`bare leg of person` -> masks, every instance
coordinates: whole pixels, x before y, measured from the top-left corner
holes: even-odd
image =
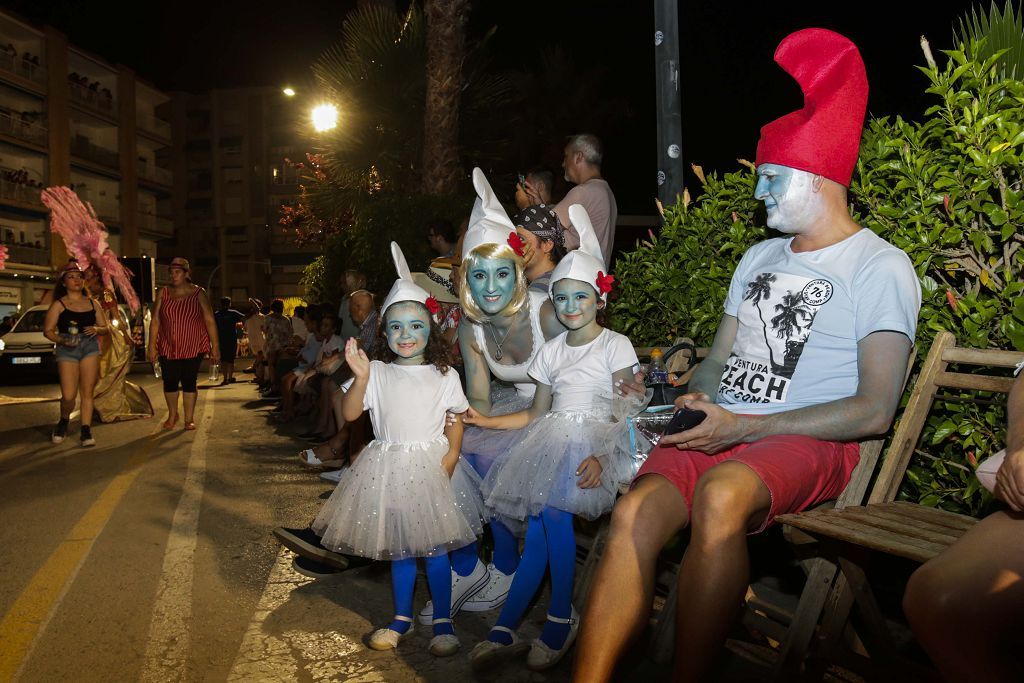
[[[81,425],[86,426],[91,426],[94,412],[94,390],[98,379],[99,369],[99,356],[97,355],[82,360],[79,364],[79,380],[81,400]]]
[[[281,379],[281,394],[283,398],[282,411],[281,419],[285,421],[291,420],[294,415],[294,393],[293,388],[297,377],[293,372],[289,372]]]
[[[78,392],[79,382],[79,364],[74,362],[62,361],[57,362],[61,390],[60,413],[61,419],[69,419],[74,408]]]
[[[725,641],[749,583],[749,565],[747,531],[758,526],[770,509],[771,493],[755,472],[742,463],[724,462],[708,470],[699,480],[695,488],[691,514],[691,539],[684,556],[677,585],[676,652],[673,681],[700,681]]]
[[[184,420],[186,424],[189,423],[194,422],[194,413],[198,395],[197,392],[182,392],[182,397]]]
[[[581,622],[573,680],[579,683],[597,683],[611,680],[617,662],[628,646],[642,631],[653,602],[656,558],[667,541],[689,521],[685,499],[675,485],[662,476],[652,474],[640,478],[635,487],[618,501],[613,509],[608,541],[595,575]]]
[[[984,681],[994,683],[1019,681],[1023,662],[1024,632],[1021,628],[1021,616],[1024,612],[1024,514],[1001,510],[985,518],[945,551],[919,568],[911,577],[904,596],[903,605],[914,634],[948,681]]]
[[[168,409],[168,415],[167,424],[172,426],[177,422],[178,416],[178,406],[179,392],[175,391],[176,392],[164,392],[165,401]]]

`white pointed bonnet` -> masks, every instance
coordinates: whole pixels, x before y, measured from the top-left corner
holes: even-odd
[[[414,282],[412,274],[402,251],[397,243],[392,240],[391,245],[392,255],[398,277],[389,292],[380,309],[382,314],[394,303],[405,301],[414,301],[425,305],[432,314],[436,312],[427,299],[433,299],[435,307],[438,303],[429,293]]]
[[[556,266],[551,275],[549,287],[549,296],[553,291],[553,286],[558,280],[573,279],[585,282],[593,286],[605,302],[614,279],[603,272],[605,268],[602,251],[588,214],[582,205],[574,204],[569,207],[568,211],[571,223],[579,235],[580,247],[567,253]]]
[[[514,234],[518,238],[515,227],[495,195],[482,170],[478,167],[473,169],[473,182],[477,195],[463,242],[462,257],[465,259],[473,249],[485,244],[508,245],[510,237]]]

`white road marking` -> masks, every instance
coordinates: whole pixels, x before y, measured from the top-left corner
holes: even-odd
[[[152,616],[140,680],[144,682],[160,682],[185,680],[191,648],[194,559],[197,542],[199,517],[205,481],[208,434],[213,422],[216,392],[205,392],[203,401],[197,403],[197,411],[201,413],[190,451],[188,470],[183,484],[181,497],[173,518]]]

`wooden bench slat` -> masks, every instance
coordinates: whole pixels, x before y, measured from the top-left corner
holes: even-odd
[[[947,526],[940,525],[933,522],[911,517],[892,510],[884,509],[879,509],[872,505],[869,511],[871,517],[901,524],[905,526],[921,529],[933,533],[957,539],[962,535],[960,529]]]
[[[924,562],[939,554],[947,546],[918,539],[908,538],[900,534],[862,524],[849,519],[843,520],[835,519],[830,515],[806,513],[792,515],[783,515],[776,518],[777,521],[791,525],[811,533],[920,562]]]
[[[1015,378],[984,375],[974,375],[945,371],[937,374],[935,382],[936,387],[952,388],[1009,393]]]
[[[887,513],[875,511],[861,507],[856,507],[843,510],[836,515],[841,518],[851,518],[876,528],[880,528],[910,538],[919,539],[947,547],[959,539],[959,534],[950,533],[948,528],[944,533],[927,528],[916,520],[895,519],[885,516]]]
[[[979,349],[964,347],[953,347],[943,351],[942,360],[948,363],[963,363],[999,367],[1013,368],[1024,358],[1024,354],[1018,351],[1008,351],[992,349]]]
[[[937,525],[950,527],[951,529],[964,530],[971,528],[978,521],[974,518],[938,509],[926,507],[907,502],[872,503],[868,507],[878,506],[884,509],[893,511],[899,514],[929,522]]]

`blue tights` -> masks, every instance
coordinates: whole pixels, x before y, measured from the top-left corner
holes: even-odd
[[[568,619],[571,615],[571,602],[574,578],[576,547],[571,513],[546,506],[539,516],[529,516],[524,552],[510,590],[509,595],[496,624],[514,630],[518,627],[533,597],[541,585],[546,570],[550,568],[552,589],[548,614],[554,617]],[[569,632],[570,625],[546,621],[541,636],[545,644],[556,650],[561,649]],[[511,636],[503,631],[492,631],[489,636],[490,641],[511,644]]]
[[[496,519],[491,519],[490,526],[494,542],[494,551],[493,562],[496,568],[504,574],[509,575],[515,573],[520,560],[518,540],[507,527]],[[469,576],[477,564],[479,551],[478,544],[474,542],[450,553],[452,569],[460,576]],[[491,462],[480,457],[476,454],[463,452],[462,456],[477,472],[482,477],[486,476]]]
[[[427,581],[434,607],[434,619],[449,619],[451,600],[451,567],[447,553],[433,557],[425,558]],[[393,597],[396,615],[413,618],[413,596],[416,579],[416,558],[408,558],[391,562]],[[434,635],[453,634],[454,630],[450,621],[433,625]],[[403,634],[411,628],[412,623],[395,619],[389,626],[390,629]]]

